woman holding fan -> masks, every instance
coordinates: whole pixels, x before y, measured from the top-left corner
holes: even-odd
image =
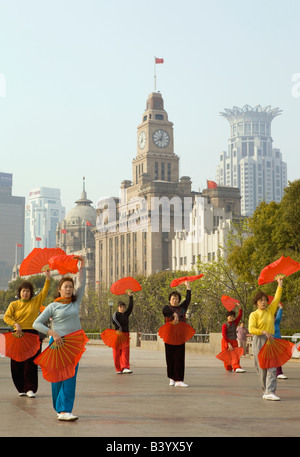
[[[79,317],[79,308],[84,294],[86,278],[86,270],[84,264],[84,256],[76,256],[75,258],[80,260],[80,269],[78,275],[78,281],[79,285],[75,295],[74,286],[74,280],[70,277],[62,277],[59,283],[57,294],[58,296],[54,302],[48,305],[41,315],[36,319],[33,325],[39,332],[46,334],[50,336],[50,345],[53,340],[58,347],[63,346],[63,341],[62,337],[81,329],[81,325]],[[72,411],[75,399],[76,379],[78,367],[77,363],[74,376],[63,381],[51,383],[53,406],[57,413],[57,419],[62,420],[73,421],[78,419],[78,416],[73,415]],[[52,322],[52,327],[50,330],[46,325],[50,318]]]
[[[185,359],[185,344],[169,344],[165,343],[165,351],[167,367],[167,375],[170,380],[169,385],[181,387],[189,387],[184,381]],[[189,282],[185,281],[186,288],[187,288],[186,298],[181,304],[181,294],[176,291],[172,291],[169,296],[169,305],[165,305],[162,311],[165,318],[166,322],[172,322],[175,326],[181,321],[185,322],[185,315],[191,299],[191,292]]]
[[[264,391],[263,398],[267,400],[280,400],[280,398],[275,395],[277,384],[276,380],[277,368],[262,369],[259,364],[258,355],[261,349],[267,340],[272,340],[275,332],[274,320],[274,316],[280,301],[282,293],[282,278],[277,278],[278,285],[274,299],[268,306],[268,295],[261,291],[256,294],[253,301],[256,306],[257,304],[257,310],[251,313],[249,319],[249,332],[254,335],[252,345],[255,364],[263,391]]]
[[[43,289],[38,295],[34,296],[34,289],[32,283],[28,281],[23,281],[18,288],[18,300],[11,302],[6,311],[3,319],[9,326],[13,327],[15,336],[19,337],[26,332],[36,334],[38,337],[38,332],[33,328],[33,324],[39,313],[41,307],[47,296],[50,285],[50,271],[47,269],[45,283]],[[18,391],[20,396],[35,397],[38,387],[38,376],[37,367],[33,360],[40,351],[40,347],[35,355],[23,361],[17,361],[11,358],[11,373],[14,384]]]

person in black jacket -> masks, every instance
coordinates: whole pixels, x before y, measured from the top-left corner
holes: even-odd
[[[185,359],[185,344],[177,345],[172,345],[165,343],[165,352],[167,367],[167,375],[170,380],[168,385],[183,387],[189,387],[185,382],[184,384]],[[189,282],[186,281],[185,284],[187,289],[186,298],[181,304],[181,294],[176,291],[172,291],[169,296],[169,300],[170,304],[163,307],[162,311],[166,321],[174,321],[174,325],[180,321],[185,321],[185,315],[191,299],[191,292]]]
[[[126,310],[126,304],[122,301],[118,301],[118,311],[114,313],[113,318],[113,323],[115,327],[115,330],[120,331],[124,333],[128,333],[129,338],[129,317],[133,309],[133,296],[132,291],[128,291],[129,299],[129,304]],[[113,349],[113,357],[116,370],[117,374],[126,373],[132,373],[130,366],[129,357],[130,353],[130,349],[129,344],[127,347],[119,349]]]

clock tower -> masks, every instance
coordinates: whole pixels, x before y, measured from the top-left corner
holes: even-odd
[[[98,202],[97,212],[100,223],[96,225],[95,235],[96,259],[95,266],[97,282],[109,285],[122,277],[141,275],[147,276],[158,271],[163,271],[172,267],[172,241],[183,219],[183,211],[186,197],[192,197],[190,177],[184,176],[179,178],[179,158],[174,152],[173,129],[173,123],[168,120],[168,115],[164,108],[163,96],[158,92],[153,92],[148,97],[141,122],[137,127],[137,153],[132,162],[132,180],[123,180],[120,187],[121,198],[107,199]]]
[[[146,104],[146,109],[142,117],[142,121],[137,128],[137,157],[132,161],[133,173],[133,185],[139,185],[142,174],[148,174],[150,181],[157,181],[178,182],[179,178],[179,158],[174,153],[173,128],[173,123],[168,120],[168,115],[164,108],[164,104],[162,96],[159,92],[154,92],[149,95]]]

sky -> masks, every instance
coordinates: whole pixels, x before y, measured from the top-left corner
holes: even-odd
[[[226,108],[261,105],[281,108],[282,114],[272,121],[273,146],[280,149],[287,164],[288,180],[299,179],[300,161],[300,0],[252,0],[248,3],[237,0],[95,0],[0,0],[0,172],[13,173],[13,195],[28,197],[31,189],[38,187],[60,188],[62,205],[70,212],[81,195],[83,176],[88,197],[95,207],[102,197],[119,196],[121,182],[125,179],[132,180],[132,161],[137,153],[137,127],[141,122],[148,96],[154,89],[154,57],[164,58],[164,63],[156,66],[156,89],[161,92],[169,119],[174,125],[174,151],[180,158],[180,176],[191,176],[193,190],[197,191],[206,188],[206,180],[214,180],[220,152],[226,150],[230,133],[228,121],[219,114]]]

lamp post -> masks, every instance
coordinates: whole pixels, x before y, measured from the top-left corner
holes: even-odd
[[[110,323],[109,327],[111,330],[112,326],[112,308],[114,305],[114,301],[112,300],[108,300],[108,304],[110,312]]]

